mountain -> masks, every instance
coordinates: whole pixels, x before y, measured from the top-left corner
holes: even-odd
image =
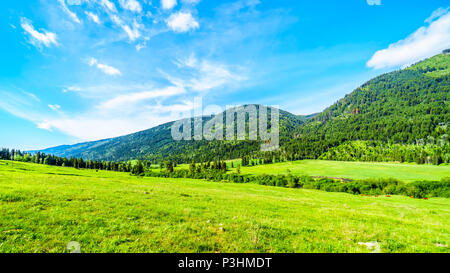
[[[197,161],[201,161],[237,158],[256,151],[260,149],[261,141],[177,141],[173,140],[171,133],[172,125],[176,122],[170,122],[147,130],[120,137],[107,139],[91,142],[82,143],[74,145],[65,145],[42,150],[40,152],[68,158],[72,157],[95,160],[118,161],[124,161],[132,159],[144,159],[156,162],[170,158],[177,162],[190,162],[193,158]],[[287,142],[295,129],[306,121],[310,117],[302,116],[298,116],[285,111],[280,110],[280,141]],[[202,118],[204,123],[208,122],[213,117],[210,116]],[[258,110],[260,105],[255,105]],[[248,124],[248,116],[246,121]]]
[[[307,116],[297,116],[285,111],[280,111],[280,141],[283,154],[289,159],[318,158],[329,150],[349,141],[375,141],[390,144],[414,144],[425,139],[437,139],[450,134],[450,125],[449,101],[450,91],[450,53],[443,53],[404,69],[381,75],[367,82],[319,114]],[[156,162],[170,158],[177,162],[204,161],[218,159],[231,159],[258,152],[260,147],[260,141],[174,141],[171,136],[171,122],[148,130],[125,136],[67,146],[60,146],[40,151],[45,153],[65,157],[81,157],[85,159],[120,161],[132,159],[147,159]],[[205,117],[205,123],[212,117]]]
[[[369,81],[298,128],[295,133],[295,139],[285,146],[286,150],[290,153],[296,154],[301,158],[316,158],[329,149],[348,141],[364,140],[391,143],[415,144],[428,139],[438,139],[449,135],[450,123],[449,101],[450,97],[450,54],[443,53],[402,70],[396,71],[379,76]]]

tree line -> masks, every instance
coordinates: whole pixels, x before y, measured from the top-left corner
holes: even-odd
[[[407,183],[394,179],[375,179],[353,180],[345,182],[339,179],[323,178],[316,179],[309,176],[295,176],[289,173],[288,175],[269,175],[265,174],[261,175],[246,175],[235,172],[231,173],[221,168],[214,169],[202,163],[200,164],[191,163],[188,169],[178,169],[180,170],[165,169],[159,172],[155,172],[148,168],[141,176],[154,177],[203,179],[209,181],[220,182],[243,183],[252,183],[269,186],[292,188],[300,188],[321,190],[331,192],[342,192],[352,194],[359,194],[376,196],[379,195],[403,195],[415,198],[420,198],[441,197],[450,198],[450,178],[445,178],[440,181],[419,181]]]
[[[121,172],[131,172],[135,171],[137,163],[133,165],[131,161],[127,162],[97,161],[93,160],[84,160],[81,158],[68,158],[45,154],[39,152],[32,154],[13,149],[2,148],[0,151],[0,160],[8,160],[33,163],[54,166],[67,167],[71,167],[79,169],[84,169],[103,170]]]

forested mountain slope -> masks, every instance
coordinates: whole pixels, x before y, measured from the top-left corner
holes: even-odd
[[[347,141],[364,140],[377,141],[388,143],[416,144],[421,142],[434,141],[448,137],[450,121],[449,101],[450,95],[450,54],[441,54],[403,70],[393,72],[382,75],[366,83],[297,129],[295,139],[284,147],[288,152],[301,157],[316,158],[329,149]]]
[[[65,145],[39,151],[44,153],[64,157],[80,157],[84,159],[115,161],[124,161],[132,159],[144,159],[156,162],[167,159],[171,159],[177,162],[191,162],[193,158],[197,161],[202,161],[237,158],[259,150],[261,141],[174,141],[171,134],[171,129],[174,122],[170,122],[144,131],[120,137],[103,140],[72,145]],[[284,143],[290,140],[295,129],[307,120],[307,117],[299,116],[280,110],[280,140]],[[211,119],[211,117],[203,117],[204,124]],[[259,110],[259,104],[255,107]],[[246,121],[248,124],[248,116]]]

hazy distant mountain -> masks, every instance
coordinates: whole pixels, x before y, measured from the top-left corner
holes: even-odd
[[[124,136],[91,142],[82,143],[74,145],[65,145],[42,150],[43,153],[56,155],[63,157],[80,157],[87,159],[121,161],[132,159],[147,159],[156,161],[169,157],[176,159],[180,162],[191,161],[193,157],[206,160],[229,158],[234,158],[242,156],[260,149],[260,141],[176,141],[172,139],[171,130],[174,121],[143,131]],[[299,116],[280,110],[280,129],[281,133],[280,138],[284,142],[288,141],[294,130],[311,117]],[[203,117],[204,124],[211,119],[211,117]],[[259,105],[255,105],[258,109]]]

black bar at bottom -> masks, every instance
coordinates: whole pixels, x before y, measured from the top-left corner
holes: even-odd
[[[341,269],[349,271],[365,271],[370,269],[389,270],[397,269],[404,271],[417,269],[417,266],[426,265],[427,271],[443,269],[447,268],[448,254],[0,254],[0,263],[4,266],[11,264],[16,270],[23,266],[33,265],[34,270],[40,267],[47,269],[57,264],[62,266],[55,268],[64,271],[66,267],[79,272],[98,270],[103,272],[107,268],[118,270],[121,268],[128,272],[133,268],[142,268],[144,272],[157,272],[169,270],[171,272],[293,272],[308,272],[312,269],[316,271]]]

